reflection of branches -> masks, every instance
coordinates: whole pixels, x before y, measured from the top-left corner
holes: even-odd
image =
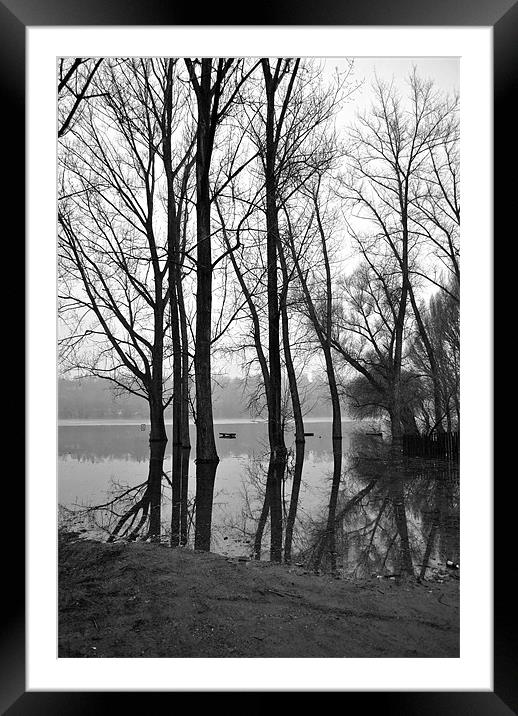
[[[391,539],[388,546],[383,560],[381,569],[384,570],[390,553],[395,543],[399,533],[397,530]]]
[[[378,482],[378,478],[375,478],[365,487],[350,499],[334,516],[333,526],[335,530],[342,524],[345,518],[351,510],[357,506],[367,494],[369,494]],[[321,530],[315,541],[308,559],[308,563],[316,570],[320,568],[327,542],[328,528]]]
[[[375,536],[382,517],[385,510],[389,503],[389,499],[385,498],[382,503],[382,505],[374,522],[374,526],[372,530],[371,529],[371,534],[368,546],[365,553],[367,557],[372,548]]]
[[[61,507],[62,513],[66,513],[66,519],[61,516],[61,522],[73,525],[84,524],[84,520],[89,521],[93,518],[95,525],[108,534],[108,541],[112,541],[120,530],[122,523],[117,531],[112,528],[114,520],[121,522],[126,513],[122,513],[115,507],[124,508],[133,500],[137,500],[129,511],[130,516],[137,511],[143,503],[145,496],[139,497],[146,486],[146,482],[130,487],[124,486],[112,480],[112,494],[115,493],[113,497],[103,503],[91,505],[73,505],[73,509]],[[129,538],[134,540],[143,524],[142,520]],[[133,520],[128,528],[119,536],[124,537],[130,530]],[[103,515],[108,517],[108,523],[103,523]]]
[[[84,513],[87,513],[100,510],[106,509],[110,507],[132,493],[141,491],[146,484],[147,483],[143,482],[136,486],[129,488],[109,501],[103,504],[96,505],[90,506],[84,509]]]

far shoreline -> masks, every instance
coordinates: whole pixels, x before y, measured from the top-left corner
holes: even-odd
[[[68,427],[88,425],[98,425],[103,426],[112,425],[116,426],[149,424],[149,418],[77,418],[60,418],[57,423],[58,427]],[[267,425],[268,419],[226,418],[218,418],[213,420],[215,425],[230,424],[262,424]],[[332,423],[332,416],[327,417],[322,417],[308,418],[304,420],[304,424],[321,423]],[[342,417],[341,423],[372,423],[371,419],[355,419],[347,417]],[[165,425],[172,425],[172,419],[165,419]],[[190,419],[189,424],[193,426],[196,424]],[[287,421],[291,425],[294,421]]]

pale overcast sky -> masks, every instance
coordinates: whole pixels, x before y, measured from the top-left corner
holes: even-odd
[[[407,80],[415,65],[420,77],[433,80],[438,90],[449,93],[458,92],[460,85],[460,61],[458,57],[388,57],[359,57],[349,59],[354,59],[354,72],[351,80],[362,83],[344,109],[344,118],[347,122],[354,118],[355,114],[369,108],[372,101],[372,84],[377,76],[381,79],[389,82],[393,80],[395,85],[403,97],[407,94]],[[343,58],[325,58],[326,70],[333,72],[337,67],[340,71],[346,68],[348,62]]]
[[[412,70],[413,66],[417,67],[419,74],[435,81],[438,87],[444,90],[451,91],[459,88],[459,57],[431,57],[413,58],[404,57],[396,58],[363,57],[354,59],[355,75],[358,79],[365,78],[367,84],[373,79],[375,71],[381,77],[389,81],[393,75],[396,80],[405,79]],[[334,58],[327,58],[327,62],[332,63]]]

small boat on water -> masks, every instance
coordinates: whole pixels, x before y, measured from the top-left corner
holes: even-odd
[[[228,432],[220,432],[219,434],[219,438],[228,439],[235,439],[236,437],[236,433]]]

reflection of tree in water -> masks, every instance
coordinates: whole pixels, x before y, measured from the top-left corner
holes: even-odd
[[[424,543],[421,547],[418,564],[420,576],[424,577],[430,560],[434,558],[443,563],[448,559],[458,564],[460,560],[459,527],[459,471],[458,464],[437,460],[408,460],[407,473],[408,471],[407,488],[409,509],[420,517],[421,538]]]
[[[359,436],[352,443],[352,449],[348,456],[336,517],[337,558],[343,572],[360,576],[368,576],[372,574],[400,574],[405,557],[401,529],[401,516],[396,509],[403,509],[405,529],[408,533],[409,557],[418,575],[423,579],[434,562],[459,561],[459,473],[457,464],[434,460],[403,458],[402,470],[394,471],[388,447],[381,439],[374,440]],[[325,553],[320,550],[324,532],[325,512],[305,524],[305,546],[302,551],[306,562],[315,569],[328,567]],[[401,491],[395,490],[396,474],[401,474]],[[396,494],[401,505],[396,505]]]
[[[375,573],[397,573],[400,567],[401,547],[393,501],[393,484],[388,446],[379,435],[351,434],[342,479],[342,486],[336,512],[337,562],[341,571],[359,576]],[[458,464],[435,460],[405,458],[402,467],[402,493],[408,531],[411,559],[416,575],[424,576],[423,564],[432,566],[438,561],[443,563],[448,559],[459,563],[459,475]],[[265,427],[252,424],[235,424],[238,441],[222,441],[222,453],[241,453],[242,477],[241,505],[230,509],[225,495],[221,506],[216,499],[218,515],[215,546],[218,551],[234,539],[246,550],[255,533],[264,503],[265,447],[262,440]],[[306,563],[313,568],[327,569],[327,554],[320,550],[325,529],[329,486],[326,473],[331,457],[324,449],[324,441],[316,438],[306,446],[301,496],[293,529],[293,561]],[[98,462],[115,458],[145,462],[149,459],[148,432],[140,430],[138,425],[61,426],[59,434],[59,454],[72,456],[76,460]],[[112,484],[103,510],[98,511],[95,526],[106,532],[120,514],[122,507],[131,507],[139,496],[139,487]],[[287,521],[295,462],[295,450],[289,453],[287,474],[283,487],[284,525]],[[170,489],[169,482],[165,478],[163,498],[167,504]],[[76,506],[91,522],[94,517],[85,506]],[[269,532],[266,528],[264,538],[265,550],[269,543]],[[318,472],[318,482],[310,478],[311,469]],[[320,510],[314,508],[317,502],[321,505]],[[116,497],[117,503],[109,504]]]
[[[112,476],[107,487],[104,500],[100,502],[77,502],[67,506],[60,504],[58,508],[58,524],[60,529],[71,532],[87,533],[91,538],[113,541],[114,530],[124,516],[130,513],[130,519],[123,525],[124,529],[118,531],[116,536],[120,539],[134,540],[138,538],[141,525],[136,519],[136,506],[145,492],[146,482],[142,482],[136,485],[131,485],[120,481]],[[163,473],[164,483],[162,493],[162,542],[168,545],[170,540],[171,494],[171,479],[169,470]],[[191,541],[194,528],[194,498],[189,496],[187,500],[187,523],[186,530],[187,542]]]
[[[68,455],[79,461],[97,463],[105,460],[116,459],[140,462],[147,462],[149,458],[149,443],[148,426],[145,431],[141,431],[139,425],[112,426],[108,425],[83,425],[79,426],[59,426],[59,457]]]
[[[458,465],[434,460],[405,458],[397,471],[400,493],[395,488],[395,478],[388,445],[381,437],[357,435],[351,437],[350,448],[345,456],[341,490],[336,512],[336,560],[340,572],[361,577],[373,574],[400,574],[402,562],[401,517],[393,506],[397,496],[401,501],[408,536],[409,556],[415,576],[426,576],[423,564],[431,567],[448,559],[459,562],[459,480]],[[306,464],[318,461],[319,477],[317,485],[303,473],[301,497],[293,530],[292,562],[306,564],[308,568],[326,570],[330,568],[325,539],[328,515],[327,510],[329,486],[329,460],[309,458],[311,451],[306,450]],[[252,554],[252,543],[260,519],[265,522],[262,557],[266,555],[270,536],[264,513],[264,493],[267,458],[261,451],[242,459],[242,484],[240,505],[226,513],[222,519],[216,549],[225,551],[233,544],[240,553]],[[296,457],[294,450],[289,457],[283,489],[283,519],[286,526]]]
[[[87,502],[77,502],[69,506],[59,505],[58,514],[58,522],[59,528],[68,531],[85,531],[99,539],[109,539],[116,521],[120,519],[124,511],[131,508],[141,498],[145,488],[146,482],[131,486],[112,477],[106,491],[106,497],[103,502],[94,504]]]

